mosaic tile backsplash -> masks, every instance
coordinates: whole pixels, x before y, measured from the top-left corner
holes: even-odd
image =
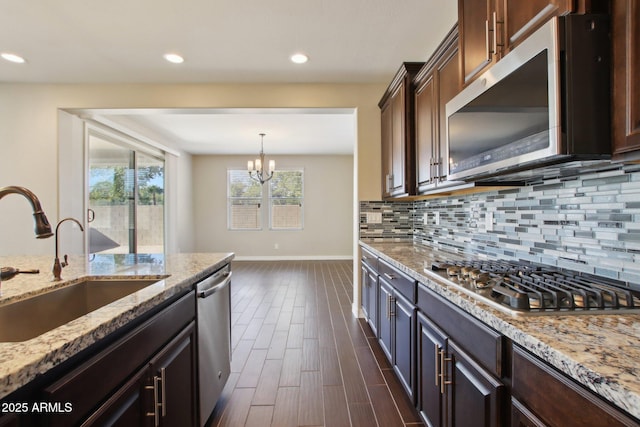
[[[410,202],[360,202],[360,237],[366,239],[393,238],[411,240],[459,252],[485,255],[490,258],[513,260],[525,260],[579,271],[629,282],[632,287],[640,289],[640,165],[616,166],[609,170],[569,177],[546,180],[538,184],[495,191]],[[382,224],[367,223],[367,213],[378,212],[382,214]]]

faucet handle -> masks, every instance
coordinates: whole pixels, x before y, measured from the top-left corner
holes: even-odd
[[[63,257],[64,261],[61,263],[62,267],[66,267],[68,264],[68,256],[66,253]]]

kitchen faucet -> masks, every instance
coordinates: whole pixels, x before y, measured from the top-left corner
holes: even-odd
[[[85,231],[82,225],[77,219],[70,217],[59,221],[56,227],[55,232],[55,257],[54,261],[53,270],[54,280],[58,281],[62,280],[61,275],[62,268],[68,265],[68,259],[67,255],[64,255],[64,260],[61,264],[58,254],[59,253],[58,236],[58,230],[61,224],[67,221],[74,221],[79,226],[81,231]]]
[[[35,194],[26,188],[18,186],[7,186],[0,188],[0,199],[9,194],[19,194],[28,199],[32,206],[33,213],[35,224],[35,230],[36,238],[41,239],[51,237],[53,234],[51,230],[51,227],[45,214],[41,207],[39,200]],[[0,287],[1,285],[1,278],[0,280]]]
[[[29,200],[32,206],[35,225],[35,230],[36,238],[47,238],[53,235],[51,227],[45,214],[42,209],[39,201],[35,194],[26,188],[17,186],[9,186],[0,188],[0,199],[9,194],[20,194]]]

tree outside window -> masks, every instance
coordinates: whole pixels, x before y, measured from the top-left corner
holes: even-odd
[[[274,175],[269,184],[270,224],[270,228],[274,230],[299,230],[303,228],[303,170],[281,170],[274,172]]]
[[[262,193],[262,185],[250,178],[246,170],[228,170],[228,228],[231,230],[259,230],[262,228],[260,210],[263,196]]]
[[[246,170],[237,170],[229,169],[228,174],[228,229],[233,230],[262,230],[261,207],[264,203],[263,198],[268,196],[269,216],[269,229],[274,230],[301,230],[303,226],[303,169],[287,170],[276,170],[272,179],[263,185],[250,178]],[[268,189],[268,194],[263,193],[263,187]]]

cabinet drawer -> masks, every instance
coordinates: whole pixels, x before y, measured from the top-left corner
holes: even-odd
[[[514,345],[513,351],[512,384],[512,396],[515,404],[514,409],[516,413],[530,413],[546,425],[550,426],[575,427],[588,425],[599,426],[627,426],[638,425],[638,420],[633,420],[591,392],[521,348]]]
[[[419,309],[436,323],[440,328],[469,353],[473,355],[481,365],[499,378],[503,377],[505,370],[504,364],[505,345],[503,336],[485,325],[481,322],[444,299],[419,283],[418,288],[418,299],[417,304]]]
[[[378,271],[378,257],[375,255],[370,251],[362,247],[361,248],[361,261],[368,266],[377,273]]]
[[[395,290],[401,294],[413,304],[416,304],[416,293],[417,281],[394,267],[385,261],[381,259],[378,264],[378,270],[380,278],[395,288]]]
[[[63,426],[74,425],[84,417],[98,404],[110,396],[113,390],[125,381],[153,356],[160,348],[195,318],[195,298],[192,291],[109,346],[44,390],[44,399],[53,402],[70,402],[74,410],[67,414],[56,414],[51,416],[50,426]]]

